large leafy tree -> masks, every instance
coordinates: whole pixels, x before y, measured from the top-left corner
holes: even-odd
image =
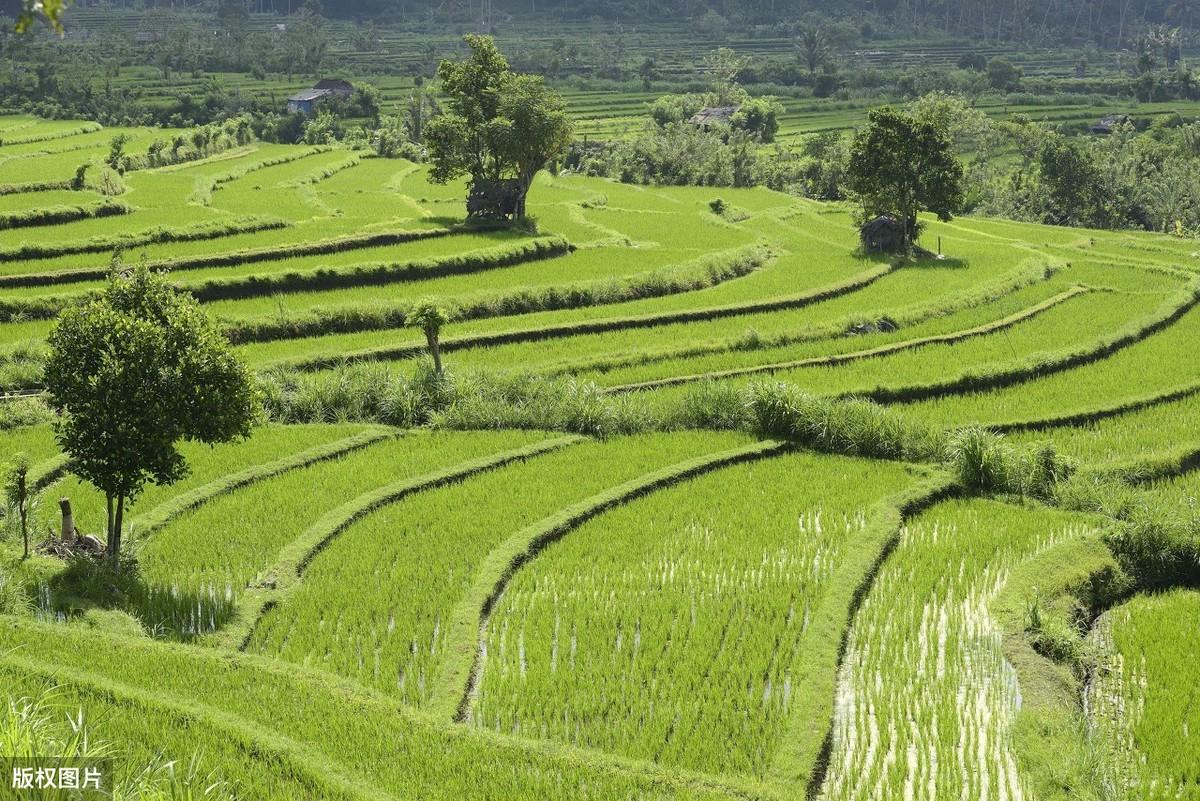
[[[425,137],[433,165],[431,180],[442,183],[464,175],[470,178],[469,212],[474,216],[524,217],[526,196],[537,173],[566,150],[574,130],[561,97],[545,85],[542,77],[514,73],[490,36],[470,35],[464,37],[471,54],[462,61],[442,61],[438,71],[443,93],[448,99],[448,111],[427,123]]]
[[[105,493],[108,505],[107,548],[110,558],[119,555],[125,506],[150,482],[167,485],[186,475],[187,465],[177,446],[181,440],[215,443],[248,436],[260,410],[252,375],[192,296],[177,292],[164,278],[143,266],[128,272],[114,272],[101,296],[64,311],[50,335],[45,381],[52,405],[61,413],[56,427],[59,444],[72,459],[73,471]]]
[[[863,222],[880,215],[892,215],[901,222],[906,246],[915,242],[921,232],[916,215],[922,211],[932,212],[945,222],[962,208],[964,197],[964,169],[954,154],[948,137],[934,124],[922,121],[890,107],[870,111],[867,126],[856,133],[852,146],[846,184],[862,204]]]
[[[63,32],[62,20],[70,0],[21,0],[21,10],[18,16],[15,27],[16,32],[23,33],[40,20],[59,33]]]

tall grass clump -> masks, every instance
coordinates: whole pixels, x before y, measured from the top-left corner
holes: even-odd
[[[941,433],[869,401],[854,399],[842,400],[813,396],[787,384],[762,382],[753,384],[745,391],[753,427],[760,435],[794,440],[814,449],[834,453],[911,461],[926,461],[940,457],[944,449]]]
[[[1098,474],[1081,474],[1059,485],[1054,501],[1063,508],[1105,515],[1115,521],[1105,534],[1105,541],[1135,590],[1152,592],[1177,587],[1200,587],[1200,515],[1156,503],[1153,497],[1117,476]]]
[[[17,615],[29,614],[32,610],[32,603],[25,588],[15,575],[0,566],[0,614]],[[1,748],[0,753],[5,753]]]
[[[1070,476],[1073,469],[1069,463],[1059,456],[1051,443],[1037,443],[1024,447],[1014,447],[1004,442],[1002,436],[977,426],[972,426],[955,432],[949,437],[946,458],[964,487],[975,491],[1013,494],[1047,500],[1053,499],[1058,484]]]
[[[273,420],[290,423],[324,423],[354,421],[376,421],[391,425],[408,427],[426,425],[437,410],[447,407],[454,399],[459,384],[449,376],[441,381],[428,361],[418,360],[409,372],[404,372],[387,363],[372,362],[352,363],[319,373],[302,373],[284,370],[270,370],[261,376],[265,407]]]
[[[53,764],[62,759],[112,762],[122,754],[111,743],[91,737],[90,724],[83,709],[64,710],[52,690],[46,690],[35,697],[9,695],[0,701],[0,753],[9,758],[45,760]],[[111,798],[115,801],[173,801],[179,799],[208,799],[219,801],[236,798],[232,787],[213,773],[203,771],[199,757],[195,756],[186,764],[170,760],[160,753],[152,755],[141,767],[122,770],[111,788]],[[43,789],[36,792],[36,798],[46,801],[76,798],[78,793],[68,790]]]
[[[0,432],[51,421],[55,416],[42,400],[36,397],[8,401],[0,402]]]

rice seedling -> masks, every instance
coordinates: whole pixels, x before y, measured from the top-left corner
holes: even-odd
[[[631,437],[577,446],[469,479],[463,483],[423,493],[369,515],[346,530],[309,564],[296,590],[262,618],[247,644],[250,651],[335,672],[419,706],[429,702],[435,679],[447,660],[470,658],[468,654],[446,653],[451,614],[486,556],[518,530],[570,504],[669,464],[745,442],[744,436],[693,433]]]
[[[896,548],[883,565],[852,624],[839,680],[831,755],[821,798],[970,798],[1015,800],[1028,797],[1028,788],[1015,755],[1013,726],[1021,698],[1013,667],[1003,658],[1003,632],[989,609],[1013,567],[1057,543],[1089,535],[1086,519],[1047,510],[1022,510],[989,501],[944,502],[908,522]]]
[[[255,483],[180,515],[154,534],[137,554],[145,581],[158,586],[195,590],[209,589],[233,602],[244,587],[272,564],[277,553],[326,510],[400,477],[417,475],[478,456],[531,443],[538,438],[538,434],[500,432],[479,436],[456,434],[414,434],[379,443],[338,458],[283,473]]]
[[[1200,754],[1196,731],[1200,726],[1200,711],[1195,702],[1197,680],[1194,656],[1200,643],[1195,622],[1200,613],[1200,593],[1180,590],[1159,595],[1137,597],[1103,615],[1092,635],[1099,654],[1099,663],[1087,693],[1087,712],[1095,734],[1109,745],[1114,755],[1105,777],[1107,786],[1116,796],[1149,799],[1191,798],[1200,782],[1197,772]]]
[[[816,713],[823,698],[809,691],[805,662],[819,639],[810,628],[852,543],[864,540],[868,507],[913,480],[904,468],[884,463],[798,454],[723,469],[656,493],[598,517],[550,546],[516,575],[489,619],[484,634],[478,699],[471,708],[471,725],[508,733],[547,738],[713,773],[766,775],[792,720]]]
[[[58,685],[64,704],[83,706],[117,732],[134,765],[146,765],[157,750],[179,760],[199,751],[206,764],[221,765],[221,776],[241,798],[298,798],[359,799],[416,794],[476,801],[492,798],[552,797],[565,792],[583,801],[633,797],[655,801],[714,801],[761,796],[757,791],[676,772],[630,767],[614,760],[533,746],[520,740],[438,724],[396,707],[393,700],[319,673],[251,656],[167,645],[143,639],[113,638],[82,628],[27,623],[0,619],[0,671],[9,694],[38,697],[48,684]]]

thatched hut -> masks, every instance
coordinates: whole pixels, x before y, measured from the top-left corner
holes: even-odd
[[[707,107],[702,109],[688,120],[689,124],[708,131],[715,126],[726,126],[730,125],[733,117],[741,106],[732,106]]]
[[[860,238],[864,251],[873,253],[886,252],[895,252],[903,250],[905,246],[905,232],[900,220],[896,217],[891,215],[881,215],[866,223],[860,230]]]

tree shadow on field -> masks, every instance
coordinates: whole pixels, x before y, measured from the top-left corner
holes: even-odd
[[[231,592],[218,592],[215,588],[191,589],[161,586],[147,582],[141,574],[135,558],[122,556],[119,570],[106,560],[98,560],[88,556],[78,555],[67,559],[63,569],[47,580],[39,593],[39,612],[70,619],[83,616],[94,610],[123,612],[136,620],[149,635],[158,638],[186,641],[217,630],[234,616],[236,606]]]
[[[854,258],[861,263],[868,263],[881,265],[894,264],[905,269],[965,269],[971,265],[968,259],[956,257],[939,257],[935,254],[919,251],[908,257],[896,253],[878,252],[865,252],[860,249],[853,253]]]
[[[910,269],[968,269],[970,265],[969,259],[945,257],[940,259],[935,256],[927,256],[923,257],[914,257],[903,262],[902,267]]]
[[[438,227],[447,228],[454,228],[467,227],[467,219],[463,216],[436,215],[421,218],[423,222],[431,223]]]

